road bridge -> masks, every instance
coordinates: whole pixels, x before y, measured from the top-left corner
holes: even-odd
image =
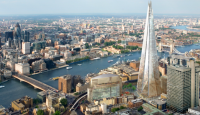
[[[20,80],[20,83],[22,81],[27,83],[33,86],[34,88],[39,89],[43,91],[52,90],[52,91],[56,91],[58,90],[50,86],[39,81],[27,76],[18,74],[19,75],[13,75],[13,77],[19,80]]]

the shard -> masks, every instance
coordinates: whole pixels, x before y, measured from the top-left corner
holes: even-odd
[[[137,91],[140,96],[144,98],[151,97],[159,96],[162,92],[161,91],[159,70],[158,67],[158,61],[157,52],[155,35],[154,26],[154,22],[152,6],[151,1],[148,5],[148,9],[147,13],[145,29],[143,41],[142,52],[141,56],[139,72],[137,86]]]

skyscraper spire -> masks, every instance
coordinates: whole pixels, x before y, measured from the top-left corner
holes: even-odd
[[[139,73],[138,78],[137,89],[140,96],[147,97],[152,97],[160,95],[161,93],[160,81],[159,76],[158,63],[157,52],[155,35],[154,26],[154,22],[152,6],[151,0],[148,6],[145,29],[143,41],[142,52],[141,56]]]

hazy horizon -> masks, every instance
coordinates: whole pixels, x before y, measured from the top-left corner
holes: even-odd
[[[27,15],[86,15],[90,14],[92,15],[97,14],[110,15],[108,14],[114,15],[125,14],[123,15],[132,14],[146,14],[149,0],[71,0],[73,1],[65,0],[55,0],[57,1],[51,0],[1,0],[0,3],[0,16],[6,16]],[[155,16],[156,15],[200,15],[200,6],[199,8],[200,1],[198,0],[189,0],[191,1],[185,0],[152,0],[152,4]]]

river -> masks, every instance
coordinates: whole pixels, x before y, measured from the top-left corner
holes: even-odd
[[[58,88],[58,81],[49,80],[49,78],[51,78],[68,74],[75,75],[79,75],[84,78],[88,73],[96,73],[100,71],[98,70],[104,69],[110,66],[115,63],[118,59],[119,58],[106,57],[104,58],[99,59],[101,60],[88,61],[82,62],[80,63],[83,65],[79,66],[77,64],[69,65],[73,68],[70,70],[66,70],[66,67],[54,70],[39,74],[31,76],[32,77],[35,79],[36,79],[55,88]],[[2,105],[7,108],[8,107],[10,106],[11,102],[12,101],[21,97],[27,95],[33,98],[36,98],[37,96],[37,92],[41,91],[37,89],[35,89],[30,85],[24,82],[20,82],[20,81],[16,79],[12,79],[7,82],[2,84],[3,86],[4,84],[5,88],[1,88],[0,91],[0,105]],[[180,47],[176,47],[177,50],[183,53],[186,51],[190,51],[192,49],[199,49],[200,47],[200,46],[192,45],[187,45],[189,46]],[[138,60],[141,55],[141,51],[136,51],[138,52],[134,52],[130,53],[133,55],[129,56],[126,56],[125,58],[131,60]],[[158,53],[158,56],[163,57],[165,56],[166,58],[169,54],[167,53]],[[108,60],[111,60],[112,58],[113,62],[109,63],[108,64]],[[124,57],[122,58],[123,60],[124,58]]]

